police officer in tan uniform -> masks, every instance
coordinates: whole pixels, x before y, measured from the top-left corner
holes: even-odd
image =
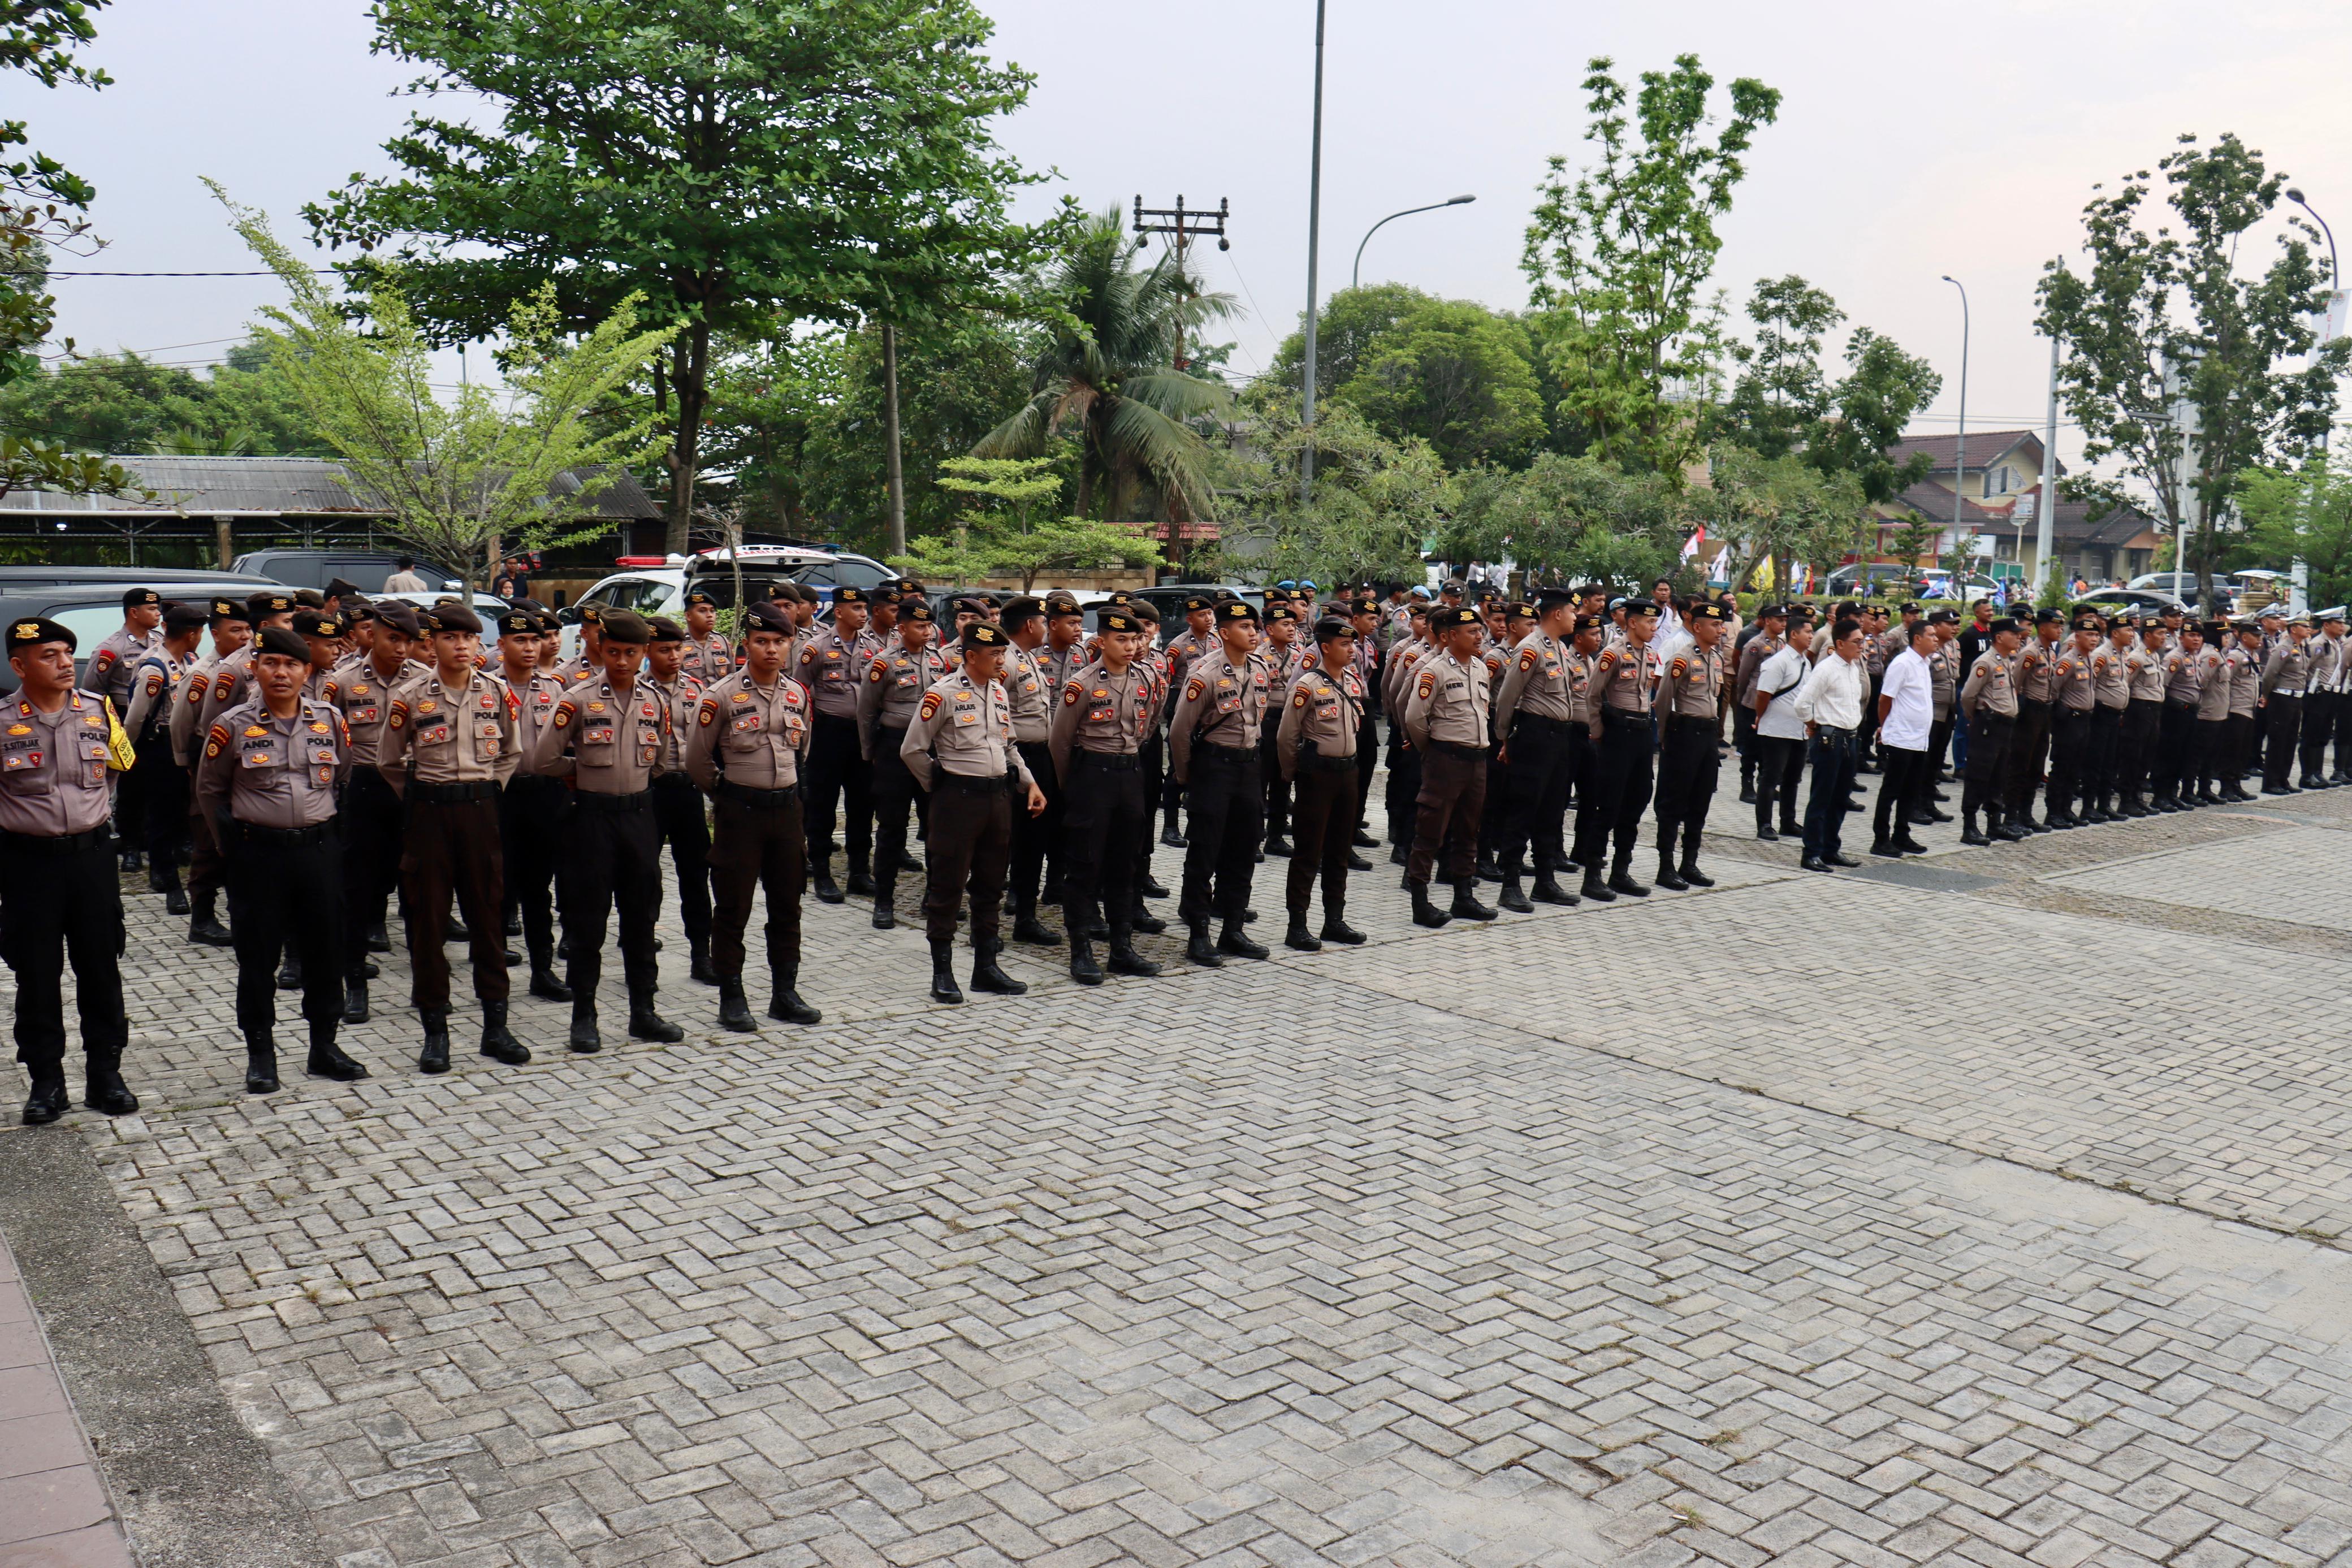
[[[0,733],[0,943],[16,980],[14,1030],[16,1060],[27,1069],[31,1087],[21,1115],[26,1125],[54,1122],[70,1107],[63,1065],[66,1040],[61,982],[68,961],[73,968],[85,1066],[85,1105],[110,1115],[134,1113],[140,1104],[120,1075],[128,1030],[118,959],[124,941],[118,869],[109,846],[109,735],[104,697],[74,687],[75,633],[46,617],[10,622],[4,640],[18,684]]]
[[[530,967],[530,994],[543,999],[569,1003],[573,995],[552,970],[555,948],[553,894],[569,792],[562,781],[529,772],[519,766],[505,779],[499,797],[499,826],[505,904],[519,918]],[[561,631],[553,617],[516,607],[499,616],[499,674],[515,718],[517,757],[525,756],[548,726],[565,688],[542,666],[541,654]]]
[[[1318,951],[1325,941],[1351,946],[1365,941],[1364,934],[1345,923],[1347,891],[1359,807],[1359,751],[1370,744],[1367,689],[1357,654],[1355,626],[1336,617],[1320,620],[1313,629],[1317,661],[1293,680],[1276,732],[1276,750],[1284,776],[1297,789],[1296,841],[1286,888],[1288,925],[1285,945],[1300,951]],[[1307,911],[1319,873],[1324,916],[1319,936],[1309,932]]]
[[[1656,884],[1675,891],[1713,885],[1713,880],[1700,872],[1696,859],[1719,770],[1717,737],[1726,683],[1726,661],[1720,641],[1730,617],[1720,603],[1702,599],[1690,604],[1685,618],[1689,639],[1666,663],[1656,701],[1660,718],[1660,744],[1657,760],[1656,809],[1659,862]]]
[[[1071,942],[1070,973],[1080,985],[1100,985],[1105,974],[1094,958],[1089,934],[1099,920],[1108,934],[1110,971],[1144,977],[1159,974],[1160,967],[1141,957],[1133,947],[1138,845],[1150,846],[1153,798],[1146,788],[1143,752],[1149,739],[1156,737],[1160,690],[1140,651],[1149,634],[1143,622],[1129,611],[1103,610],[1098,618],[1096,659],[1071,671],[1059,688],[1046,748],[1063,796],[1062,892],[1066,923]]]
[[[608,919],[617,906],[632,1038],[676,1043],[684,1033],[655,1010],[657,977],[654,922],[660,897],[658,834],[652,808],[651,782],[658,772],[672,716],[640,674],[652,629],[634,612],[609,610],[603,617],[600,647],[604,670],[568,687],[522,763],[532,773],[572,779],[573,791],[559,895],[563,899],[568,983],[573,994],[568,1048],[582,1054],[602,1050],[596,993]]]
[[[1263,834],[1264,798],[1258,743],[1272,697],[1272,671],[1258,652],[1258,612],[1245,601],[1233,599],[1214,608],[1215,643],[1191,659],[1171,717],[1169,743],[1171,770],[1190,803],[1189,831],[1179,912],[1189,926],[1188,960],[1207,967],[1220,967],[1223,955],[1263,960],[1268,949],[1248,938],[1244,930],[1251,883]],[[1208,927],[1213,915],[1222,917],[1222,934],[1212,943]]]
[[[1486,629],[1476,611],[1463,607],[1433,612],[1429,624],[1439,643],[1436,652],[1417,663],[1401,717],[1410,746],[1422,758],[1422,783],[1416,804],[1416,831],[1406,878],[1415,924],[1434,928],[1455,917],[1480,921],[1495,919],[1496,911],[1475,901],[1475,846],[1486,796],[1487,751],[1492,742],[1490,676],[1482,653]],[[1455,894],[1449,910],[1439,911],[1428,892],[1441,855]]]
[[[1958,707],[1969,730],[1961,807],[1963,823],[1962,842],[1974,846],[1988,845],[1996,839],[2013,841],[2030,836],[2027,831],[2005,820],[2004,787],[2009,775],[2009,754],[2020,710],[2015,663],[2021,630],[2015,620],[2002,616],[1989,622],[1990,643],[1978,655],[1958,695]],[[1984,816],[1984,831],[1979,828],[1979,812]]]
[[[720,989],[719,1027],[739,1032],[755,1030],[744,989],[745,937],[756,892],[766,903],[765,943],[771,982],[770,1018],[800,1025],[815,1025],[823,1017],[796,992],[801,958],[801,902],[806,880],[807,838],[798,785],[811,746],[814,709],[808,690],[784,672],[792,649],[791,618],[774,605],[754,604],[745,612],[744,668],[704,690],[683,749],[686,771],[712,801],[713,831],[709,856],[715,904],[710,955]]]
[[[480,1055],[513,1066],[530,1061],[530,1052],[512,1035],[508,1023],[509,988],[501,933],[504,888],[499,805],[501,789],[520,762],[515,711],[503,681],[476,665],[482,623],[470,607],[452,602],[432,610],[428,641],[433,663],[398,686],[391,697],[376,762],[377,770],[405,803],[407,813],[400,870],[408,914],[406,931],[413,974],[411,997],[425,1035],[417,1066],[428,1075],[448,1071],[450,971],[444,942],[452,893],[468,930],[475,995],[483,1009]]]
[[[172,757],[167,726],[180,685],[192,665],[207,621],[206,607],[197,603],[174,603],[166,611],[160,639],[142,658],[132,673],[131,699],[121,719],[138,758],[131,773],[141,780],[148,890],[164,894],[166,914],[184,916],[191,909],[182,883],[178,856],[187,833],[187,771]]]
[[[734,673],[734,650],[727,638],[716,630],[718,601],[714,595],[701,589],[689,591],[684,598],[685,642],[682,662],[682,671],[705,687]]]
[[[914,597],[898,605],[897,641],[886,644],[867,662],[858,695],[857,716],[862,754],[870,766],[876,818],[874,928],[894,927],[896,883],[904,858],[908,816],[922,792],[915,776],[903,760],[903,741],[924,695],[951,668],[951,662],[934,641],[935,615],[930,604]]]
[[[883,639],[867,628],[868,601],[863,590],[846,585],[835,591],[833,622],[799,643],[786,672],[812,696],[814,718],[803,779],[808,844],[806,852],[817,899],[829,904],[845,902],[845,891],[832,879],[831,858],[837,810],[843,814],[846,856],[846,895],[872,895],[876,890],[871,861],[874,828],[873,768],[863,754],[859,731],[859,700],[866,673],[883,646]]]
[[[1045,622],[1044,602],[1032,596],[1015,596],[999,610],[997,623],[1010,640],[1003,656],[1002,681],[1010,701],[1015,741],[1032,776],[1047,795],[1047,810],[1039,816],[1015,812],[1009,893],[1014,941],[1046,946],[1061,946],[1062,936],[1043,924],[1038,915],[1041,888],[1058,881],[1063,819],[1061,789],[1050,752],[1049,738],[1060,684],[1054,681],[1045,665]]]
[[[347,658],[329,672],[318,695],[339,710],[352,763],[337,806],[346,889],[342,963],[346,988],[343,1019],[348,1024],[368,1021],[369,952],[390,950],[384,914],[393,893],[400,887],[406,808],[376,766],[394,692],[421,671],[410,651],[425,652],[423,622],[414,605],[389,599],[364,611],[370,629],[368,650]]]
[[[1586,637],[1578,636],[1577,598],[1566,589],[1552,588],[1538,595],[1537,629],[1516,650],[1495,696],[1494,725],[1503,767],[1504,797],[1487,807],[1504,817],[1500,853],[1504,882],[1498,903],[1505,909],[1528,914],[1536,902],[1572,906],[1578,900],[1559,886],[1556,872],[1568,862],[1562,824],[1580,758],[1590,754],[1584,740],[1583,681],[1590,675],[1590,659],[1579,651],[1580,643],[1598,650],[1598,621]],[[1532,900],[1521,883],[1531,845],[1537,864]]]
[[[1010,701],[999,678],[1008,640],[999,627],[977,619],[960,634],[960,666],[925,690],[901,743],[901,758],[919,787],[929,791],[933,803],[923,912],[933,967],[931,998],[950,1005],[963,999],[953,975],[952,954],[960,905],[969,893],[974,959],[970,981],[976,991],[1021,996],[1028,988],[1006,975],[998,965],[1000,913],[1012,850],[1012,814],[1016,798],[1032,817],[1045,812],[1046,800],[1013,740]]]
[[[718,984],[709,958],[711,915],[710,835],[704,798],[683,767],[683,744],[703,691],[703,682],[684,670],[689,638],[683,625],[664,616],[647,619],[652,632],[643,680],[660,698],[670,714],[670,727],[653,787],[655,817],[662,841],[667,845],[678,891],[681,920],[689,946],[689,977],[703,984]]]
[[[1650,889],[1631,878],[1630,864],[1641,818],[1649,802],[1653,785],[1652,713],[1663,664],[1650,643],[1658,622],[1654,601],[1636,600],[1626,602],[1622,641],[1601,650],[1587,691],[1588,731],[1596,751],[1589,790],[1592,817],[1579,816],[1579,846],[1574,858],[1585,868],[1581,896],[1599,902],[1612,902],[1617,895],[1646,896]],[[1604,852],[1610,852],[1611,872],[1604,883],[1601,871]]]
[[[1189,595],[1181,602],[1186,628],[1170,640],[1161,651],[1167,669],[1167,711],[1171,721],[1192,664],[1218,646],[1218,601],[1202,595]],[[1179,829],[1178,809],[1185,795],[1185,784],[1171,763],[1164,773],[1161,800],[1165,820],[1160,842],[1173,848],[1188,847],[1188,836]]]
[[[266,1094],[278,1089],[274,1035],[277,968],[282,949],[290,945],[299,955],[304,979],[302,1009],[309,1024],[308,1073],[342,1082],[363,1079],[367,1070],[341,1051],[335,1040],[344,999],[341,964],[344,895],[339,836],[333,825],[338,789],[350,767],[350,751],[341,716],[331,704],[303,692],[310,672],[310,649],[289,627],[273,625],[263,630],[254,646],[255,693],[247,700],[219,714],[207,728],[195,779],[197,807],[213,821],[224,852],[237,963],[236,1015],[247,1048],[247,1092]]]

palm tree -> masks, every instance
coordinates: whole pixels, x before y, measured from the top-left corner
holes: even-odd
[[[1185,422],[1223,413],[1233,402],[1229,388],[1176,367],[1188,330],[1234,313],[1230,296],[1204,293],[1171,251],[1146,269],[1137,269],[1119,207],[1089,217],[1048,277],[1048,286],[1067,315],[1034,366],[1032,399],[972,448],[978,458],[1025,458],[1045,455],[1057,437],[1075,427],[1082,443],[1076,511],[1090,516],[1099,491],[1112,518],[1129,508],[1145,483],[1156,485],[1172,522],[1210,517],[1209,448]]]

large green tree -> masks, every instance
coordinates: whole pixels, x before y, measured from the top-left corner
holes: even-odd
[[[2126,476],[2105,498],[2128,497],[2172,527],[2194,516],[2188,559],[2209,601],[2223,530],[2232,522],[2248,474],[2263,467],[2294,467],[2326,434],[2336,409],[2336,382],[2352,353],[2352,340],[2319,346],[2311,321],[2325,303],[2328,278],[2307,240],[2319,237],[2305,223],[2293,219],[2267,268],[2241,274],[2242,240],[2273,213],[2286,180],[2233,134],[2206,148],[2189,136],[2158,163],[2169,215],[2146,212],[2156,181],[2143,169],[2095,197],[2084,208],[2085,271],[2053,258],[2040,283],[2040,329],[2065,345],[2060,390],[2084,434],[2086,464],[2110,464]]]
[[[2319,453],[2294,469],[2263,469],[2245,476],[2237,499],[2247,526],[2245,541],[2256,559],[2281,570],[2298,559],[2306,564],[2310,603],[2317,608],[2352,603],[2352,476]]]
[[[1234,574],[1314,579],[1324,583],[1380,580],[1421,580],[1423,547],[1444,527],[1456,495],[1453,480],[1429,444],[1418,438],[1391,439],[1342,402],[1319,418],[1314,434],[1315,468],[1311,498],[1300,501],[1298,473],[1307,441],[1295,403],[1270,408],[1251,430],[1244,455],[1227,454],[1220,466],[1220,485],[1234,492],[1234,513],[1246,520],[1229,528],[1209,569]]]
[[[1677,476],[1699,455],[1706,437],[1695,405],[1711,394],[1720,352],[1721,310],[1706,290],[1721,242],[1715,225],[1729,209],[1756,132],[1777,117],[1780,94],[1758,80],[1738,78],[1729,85],[1729,114],[1717,124],[1710,110],[1715,79],[1693,55],[1684,55],[1666,71],[1645,72],[1631,96],[1608,58],[1592,59],[1584,83],[1595,159],[1571,176],[1566,157],[1554,157],[1527,233],[1522,261],[1566,409],[1589,434],[1595,453],[1632,465]]]
[[[1801,446],[1832,408],[1831,390],[1821,364],[1824,336],[1846,319],[1831,296],[1792,273],[1778,279],[1759,279],[1746,311],[1755,327],[1753,342],[1734,344],[1730,352],[1742,369],[1719,414],[1731,439],[1768,457],[1783,456]]]
[[[1357,408],[1375,428],[1396,439],[1425,440],[1450,468],[1483,462],[1522,462],[1543,438],[1547,429],[1525,326],[1469,302],[1433,301],[1416,308],[1377,340],[1353,375],[1333,391],[1332,401]]]
[[[1674,573],[1693,517],[1691,494],[1679,484],[1679,476],[1643,470],[1631,473],[1603,457],[1546,453],[1538,455],[1524,472],[1480,468],[1459,476],[1459,502],[1438,538],[1439,552],[1451,559],[1517,559],[1534,580],[1591,579],[1633,585]]]
[[[423,67],[417,90],[463,98],[461,117],[414,116],[385,148],[401,173],[353,179],[332,201],[305,210],[322,240],[386,254],[421,324],[442,341],[497,336],[510,303],[551,284],[567,327],[583,330],[635,294],[654,320],[680,327],[653,382],[656,405],[674,436],[667,452],[671,549],[686,549],[717,338],[772,331],[778,322],[923,322],[1005,303],[1005,284],[1053,228],[1011,222],[1008,195],[1031,177],[993,144],[991,126],[1024,100],[1032,78],[984,56],[993,25],[967,0],[376,0],[374,48]]]

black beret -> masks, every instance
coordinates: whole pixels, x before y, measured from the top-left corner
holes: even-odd
[[[1296,622],[1299,618],[1297,612],[1286,601],[1270,603],[1265,612],[1264,618],[1267,622]]]
[[[206,623],[207,616],[204,606],[185,603],[174,603],[164,612],[163,623],[167,634],[177,635],[191,630],[202,629]]]
[[[126,591],[122,598],[122,606],[126,611],[136,608],[160,605],[162,601],[161,595],[152,588],[135,588]]]
[[[389,626],[412,639],[422,633],[421,621],[415,606],[404,601],[388,600],[373,606],[373,615],[380,624]]]
[[[865,591],[854,586],[845,586],[835,589],[833,601],[836,604],[865,604],[868,602],[868,596]]]
[[[1059,592],[1048,595],[1045,602],[1045,612],[1050,617],[1082,613],[1082,609],[1074,597]]]
[[[580,607],[580,621],[583,625],[602,625],[604,613],[604,606],[592,603]]]
[[[2063,612],[2053,606],[2037,610],[2033,618],[2036,624],[2057,622],[2062,624],[2066,619]]]
[[[74,632],[61,623],[45,617],[30,617],[9,623],[7,645],[10,654],[50,642],[64,642],[69,650],[78,648],[78,640]]]
[[[1128,608],[1130,613],[1153,625],[1160,623],[1162,617],[1156,606],[1147,600],[1136,600]]]
[[[1182,602],[1183,611],[1188,614],[1197,612],[1213,609],[1214,605],[1212,600],[1197,594],[1186,595]]]
[[[1757,612],[1758,621],[1774,618],[1785,619],[1789,613],[1789,608],[1783,604],[1769,604],[1759,607]]]
[[[1654,617],[1660,614],[1662,607],[1654,601],[1642,599],[1628,599],[1624,607],[1628,618],[1637,615]]]
[[[1351,600],[1349,604],[1349,613],[1354,614],[1378,613],[1381,608],[1378,599],[1370,597],[1359,596]]]
[[[1577,603],[1576,596],[1564,589],[1555,587],[1544,590],[1538,596],[1536,606],[1539,615],[1547,615],[1554,610]]]
[[[1927,617],[1927,624],[1935,625],[1956,623],[1958,619],[1957,612],[1949,609],[1939,609],[1929,613]]]
[[[1029,618],[1044,614],[1045,607],[1041,601],[1030,595],[1017,595],[1008,600],[1003,607],[1003,614],[1009,618]]]
[[[499,636],[537,635],[541,633],[539,618],[527,609],[512,608],[499,614],[497,621]]]
[[[268,615],[291,612],[297,603],[291,595],[282,591],[268,591],[255,593],[247,598],[247,608],[249,615],[257,620]]]
[[[688,636],[685,628],[673,619],[664,616],[655,616],[648,619],[653,642],[658,643],[672,642],[684,642]]]
[[[2015,633],[2021,631],[2020,623],[2016,619],[2009,617],[1999,617],[1990,622],[1988,630],[1996,636],[2005,632]]]
[[[1920,605],[1915,601],[1903,601],[1898,605],[1897,610],[1898,614],[1909,614],[1917,613],[1920,610]]]
[[[1584,613],[1577,616],[1573,623],[1572,635],[1591,631],[1603,631],[1608,625],[1607,617],[1599,614]]]
[[[257,640],[256,657],[273,653],[291,658],[307,664],[311,656],[308,643],[299,635],[288,628],[269,627],[262,629]]]
[[[1349,622],[1334,617],[1326,617],[1317,622],[1314,631],[1315,639],[1319,643],[1328,642],[1336,638],[1353,635],[1353,628]]]
[[[1216,606],[1216,622],[1220,624],[1233,624],[1245,622],[1255,623],[1259,619],[1257,611],[1245,601],[1234,599]]]
[[[953,601],[953,612],[957,614],[966,614],[984,615],[987,607],[980,599],[967,596],[959,598]]]
[[[685,595],[683,602],[688,607],[702,606],[716,609],[719,603],[714,596],[706,591],[695,589]]]
[[[2225,637],[2229,629],[2225,622],[2214,620],[2203,622],[2200,629],[2203,635],[2215,638]]]
[[[324,591],[327,597],[341,598],[359,593],[357,585],[339,577],[331,580]]]
[[[651,641],[652,630],[645,619],[631,612],[614,609],[606,612],[600,622],[605,641],[627,646],[644,646]]]
[[[1538,618],[1538,612],[1533,605],[1523,601],[1512,601],[1506,606],[1506,619],[1516,619],[1533,620]]]
[[[1142,629],[1141,622],[1133,615],[1122,610],[1107,610],[1100,612],[1098,618],[1098,631],[1103,633],[1139,632]]]
[[[933,608],[928,601],[919,597],[909,597],[899,601],[899,616],[901,620],[921,623],[935,622],[936,617]]]
[[[982,649],[1002,649],[1009,644],[1009,639],[999,626],[983,620],[966,626],[961,635],[961,644],[965,650]]]
[[[291,628],[298,635],[332,640],[342,635],[346,628],[341,619],[329,612],[307,608],[295,613]]]
[[[484,624],[472,608],[456,601],[443,601],[433,606],[434,630],[439,632],[481,633]]]
[[[746,608],[744,630],[747,635],[753,632],[778,632],[789,635],[794,629],[792,617],[772,602],[753,602]]]
[[[1727,622],[1731,617],[1730,610],[1717,602],[1702,601],[1691,606],[1687,618],[1696,621]]]
[[[249,619],[249,612],[242,602],[230,598],[215,598],[210,601],[209,611],[211,618],[216,622],[245,621]]]
[[[1466,607],[1444,607],[1432,612],[1428,619],[1432,632],[1444,632],[1465,628],[1475,628],[1483,624],[1476,612]]]
[[[303,587],[293,590],[293,597],[298,607],[321,609],[325,608],[326,596],[319,590]]]

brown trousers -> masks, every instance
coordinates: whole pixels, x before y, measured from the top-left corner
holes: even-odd
[[[1328,918],[1339,919],[1345,906],[1349,872],[1348,863],[1360,815],[1360,775],[1354,758],[1347,758],[1344,769],[1303,762],[1297,774],[1294,848],[1286,880],[1286,908],[1294,916],[1305,917],[1318,873],[1321,880],[1323,906]]]
[[[756,892],[764,892],[768,915],[764,930],[767,958],[772,972],[797,971],[801,957],[801,908],[807,875],[807,842],[801,801],[787,791],[754,805],[721,793],[713,799],[711,846],[709,852],[714,908],[710,935],[712,967],[724,978],[740,978],[746,959],[745,937]]]
[[[450,898],[453,890],[468,931],[475,996],[483,1002],[505,1002],[510,995],[503,946],[503,863],[496,799],[447,802],[410,800],[400,870],[407,909],[405,918],[413,974],[411,1000],[419,1012],[445,1013],[449,1009],[450,969],[444,945]]]
[[[1475,877],[1475,850],[1486,789],[1487,758],[1482,754],[1439,748],[1433,744],[1423,755],[1421,789],[1417,800],[1415,838],[1407,870],[1407,881],[1429,884],[1442,849],[1446,881],[1458,883]]]
[[[1012,848],[1012,797],[1006,780],[954,775],[941,769],[934,771],[927,852],[927,883],[922,905],[927,936],[932,943],[951,942],[956,935],[959,908],[968,887],[971,901],[972,940],[976,950],[992,947],[999,938],[1002,904],[1009,871]]]

